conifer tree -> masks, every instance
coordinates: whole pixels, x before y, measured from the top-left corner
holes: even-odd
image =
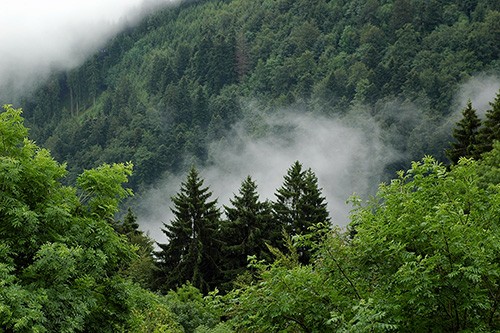
[[[122,223],[116,227],[117,231],[122,234],[127,235],[132,234],[136,234],[140,233],[139,226],[137,222],[137,217],[129,206],[127,210],[127,214],[125,215],[123,219],[123,223]]]
[[[174,217],[170,224],[163,223],[166,228],[162,230],[170,241],[166,244],[158,244],[162,251],[157,252],[159,275],[159,288],[165,291],[181,286],[185,282],[190,281],[192,285],[206,293],[215,286],[219,270],[217,266],[218,244],[214,236],[219,224],[220,212],[216,206],[217,200],[209,201],[211,194],[208,187],[203,187],[203,181],[199,176],[197,170],[193,167],[190,171],[185,182],[181,183],[181,189],[172,199],[174,206],[172,210]]]
[[[283,227],[288,234],[292,236],[297,235],[303,236],[311,233],[310,227],[315,226],[320,223],[324,223],[328,225],[330,220],[326,205],[326,201],[322,194],[317,182],[317,178],[311,169],[303,170],[302,164],[296,161],[289,169],[282,185],[275,193],[277,199],[273,206],[273,212],[275,223]],[[308,264],[310,256],[309,249],[303,248],[299,250],[301,263]]]
[[[132,260],[130,267],[123,272],[135,282],[140,284],[143,288],[152,288],[154,281],[154,276],[156,268],[153,255],[154,251],[154,241],[148,234],[139,229],[139,224],[137,221],[137,217],[130,207],[129,207],[122,223],[117,223],[115,228],[118,233],[125,235],[129,242],[136,247],[136,251],[137,257]]]
[[[496,96],[495,100],[490,103],[491,108],[486,112],[486,119],[485,119],[482,127],[479,132],[479,142],[477,145],[477,150],[479,154],[486,152],[491,151],[493,147],[493,142],[500,139],[500,90]]]
[[[257,190],[257,185],[249,175],[242,183],[238,194],[232,199],[230,199],[231,206],[224,206],[227,219],[222,227],[222,238],[224,242],[222,260],[222,265],[225,271],[225,280],[229,282],[238,275],[244,272],[247,265],[248,256],[254,255],[259,259],[267,259],[269,254],[266,244],[277,245],[275,244],[281,233],[281,228],[273,230],[271,218],[271,208],[269,202],[260,202]]]
[[[477,158],[476,148],[478,141],[478,134],[481,123],[480,119],[477,116],[476,111],[472,106],[470,99],[462,112],[463,118],[457,123],[455,128],[453,131],[453,136],[456,141],[451,144],[451,148],[446,151],[447,156],[453,164],[456,164],[461,157],[472,157]]]

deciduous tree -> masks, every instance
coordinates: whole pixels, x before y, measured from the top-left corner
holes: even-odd
[[[7,105],[0,118],[0,330],[10,332],[91,332],[140,331],[140,327],[147,325],[153,329],[162,325],[175,331],[177,327],[168,309],[159,302],[158,297],[147,292],[123,277],[121,272],[127,268],[135,255],[129,243],[115,232],[110,221],[116,211],[120,200],[131,192],[122,187],[131,171],[132,166],[125,164],[105,165],[97,169],[85,171],[78,179],[78,188],[63,185],[61,181],[66,173],[65,166],[55,162],[47,150],[38,147],[28,139],[21,112]],[[164,317],[155,322],[148,321],[148,312],[163,312]]]

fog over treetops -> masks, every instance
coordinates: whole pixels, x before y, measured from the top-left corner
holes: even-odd
[[[2,27],[0,33],[0,43],[3,47],[0,59],[0,99],[9,99],[16,98],[43,81],[53,70],[66,70],[78,66],[101,47],[113,36],[129,25],[136,24],[144,15],[167,4],[175,4],[178,0],[109,0],[65,1],[61,0],[45,1],[30,0],[22,1],[5,0],[0,3],[0,11],[2,15]]]
[[[229,200],[236,194],[244,178],[249,175],[256,181],[261,200],[275,200],[275,192],[281,185],[288,168],[297,160],[316,174],[323,193],[327,200],[332,223],[344,227],[349,223],[349,214],[353,207],[348,199],[353,195],[366,199],[376,192],[379,183],[388,181],[387,171],[393,172],[404,169],[409,158],[408,145],[418,146],[436,142],[444,148],[451,139],[450,134],[455,123],[461,116],[461,110],[469,99],[475,104],[480,115],[484,113],[500,88],[500,80],[496,77],[482,75],[473,78],[459,87],[459,93],[456,97],[457,111],[438,122],[428,119],[417,105],[404,105],[396,101],[387,102],[379,118],[365,115],[367,106],[355,105],[344,116],[328,117],[301,110],[281,110],[271,115],[258,111],[252,103],[246,106],[249,114],[233,126],[224,139],[208,142],[209,164],[200,168],[200,174],[213,192],[213,198],[217,198],[220,206],[229,204]],[[138,193],[133,201],[141,226],[157,241],[164,242],[165,235],[160,231],[164,223],[168,223],[174,217],[169,208],[173,205],[170,198],[176,194],[185,178],[186,171],[167,176],[142,193]],[[408,137],[408,133],[416,128],[425,129],[434,135],[418,142],[411,142],[417,138]],[[259,118],[266,130],[263,136],[251,134],[250,129],[254,118]],[[385,129],[383,123],[391,118],[394,126]]]

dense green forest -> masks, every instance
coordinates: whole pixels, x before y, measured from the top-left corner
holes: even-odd
[[[492,0],[450,1],[437,0],[427,1],[346,1],[234,0],[230,1],[193,1],[149,15],[143,22],[119,35],[81,66],[69,72],[55,74],[38,90],[21,103],[33,138],[50,151],[59,162],[71,161],[69,173],[72,180],[84,169],[107,163],[132,161],[136,168],[130,184],[136,189],[154,182],[163,174],[185,170],[192,164],[203,164],[209,161],[207,144],[225,137],[229,128],[242,119],[249,119],[249,131],[258,136],[266,129],[254,112],[272,113],[279,109],[296,109],[302,112],[341,115],[362,104],[359,112],[375,117],[384,129],[402,134],[392,143],[406,155],[390,172],[409,166],[409,161],[431,154],[444,161],[443,151],[450,137],[440,135],[435,125],[454,110],[452,103],[460,85],[477,73],[499,75],[500,4]],[[422,122],[415,125],[397,115],[415,104],[421,112],[407,111]]]
[[[500,329],[500,90],[483,116],[478,114],[472,102],[457,106],[456,99],[461,85],[475,75],[500,75],[500,3],[492,0],[370,0],[366,1],[304,0],[197,0],[156,12],[114,38],[81,66],[67,72],[56,73],[18,103],[22,110],[7,104],[0,116],[0,332],[365,332],[492,332]],[[332,223],[321,186],[309,161],[292,162],[271,199],[263,200],[252,174],[241,180],[240,189],[227,188],[233,196],[225,206],[214,197],[200,170],[212,162],[207,144],[230,141],[231,128],[242,121],[252,137],[259,138],[269,130],[264,116],[281,112],[338,117],[352,112],[377,122],[387,143],[405,154],[386,169],[387,177],[370,200],[354,195],[348,200],[353,208],[348,226],[341,228]],[[170,173],[186,177],[172,200],[172,221],[162,221],[168,242],[157,244],[140,229],[134,210],[125,211],[123,202]],[[462,115],[450,129],[438,125],[460,110]],[[400,114],[405,108],[422,120],[416,124]]]

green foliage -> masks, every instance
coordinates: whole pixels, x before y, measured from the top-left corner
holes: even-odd
[[[407,173],[402,173],[388,185],[381,186],[378,196],[381,201],[358,210],[354,216],[358,233],[354,238],[353,251],[356,261],[361,264],[358,273],[368,280],[374,302],[374,309],[378,308],[390,318],[390,324],[398,325],[398,330],[411,331],[426,331],[430,329],[444,331],[460,331],[473,328],[498,329],[497,301],[498,283],[498,234],[499,201],[499,190],[497,186],[485,188],[480,185],[476,162],[463,159],[450,171],[427,156],[422,162],[415,162]]]
[[[182,286],[175,291],[169,291],[164,300],[176,317],[177,322],[181,324],[186,333],[209,331],[214,328],[219,324],[221,314],[222,314],[219,304],[219,296],[214,292],[204,297],[201,292],[190,284],[187,284]]]
[[[276,257],[274,263],[267,263],[254,255],[249,256],[252,278],[239,278],[238,287],[222,297],[213,292],[203,297],[221,281],[212,263],[219,263],[225,227],[235,239],[237,229],[250,241],[250,234],[245,234],[244,227],[267,216],[267,205],[258,201],[255,184],[249,177],[244,181],[240,192],[226,209],[228,217],[227,225],[219,224],[220,213],[195,169],[191,170],[179,193],[173,198],[175,219],[165,230],[171,236],[170,243],[162,245],[160,266],[175,285],[191,279],[200,287],[188,284],[161,297],[146,291],[126,277],[142,269],[131,266],[137,259],[141,249],[150,254],[152,244],[137,229],[136,218],[130,210],[122,223],[110,223],[120,198],[130,193],[121,187],[131,169],[130,165],[104,165],[101,169],[87,171],[79,179],[82,191],[60,184],[66,169],[53,160],[48,152],[9,129],[16,126],[26,134],[19,111],[7,105],[4,113],[0,114],[3,146],[0,174],[2,185],[0,256],[0,326],[3,330],[17,332],[76,332],[81,331],[126,332],[317,332],[332,331],[347,332],[438,331],[447,332],[499,330],[500,221],[500,176],[499,169],[500,143],[494,142],[491,151],[484,153],[479,161],[463,158],[448,169],[431,157],[425,157],[388,184],[382,184],[376,197],[365,205],[356,199],[351,223],[355,232],[351,233],[329,228],[324,222],[310,224],[305,232],[284,239],[288,254],[270,245],[267,250]],[[315,192],[313,203],[324,203],[313,174],[302,170],[299,162],[289,170],[279,194],[307,193],[312,188]],[[303,218],[317,215],[305,205],[296,207],[295,214]],[[305,247],[315,249],[306,266],[301,264],[300,255]],[[291,179],[303,182],[294,193]],[[282,202],[293,202],[294,194]]]
[[[143,327],[158,328],[157,332],[179,330],[167,307],[161,305],[158,297],[147,292],[121,276],[121,271],[127,268],[135,255],[132,246],[116,233],[109,221],[117,210],[119,200],[130,192],[120,187],[132,170],[130,165],[106,165],[99,169],[86,171],[79,179],[83,198],[78,197],[76,189],[60,184],[66,168],[54,161],[47,150],[41,149],[25,137],[27,130],[23,125],[20,111],[4,105],[4,112],[0,114],[0,140],[2,147],[0,154],[0,218],[2,222],[0,226],[0,330],[10,332],[68,332],[97,331],[101,332],[134,331],[143,332]],[[152,321],[148,318],[153,312],[164,314]]]
[[[227,310],[231,317],[231,321],[239,331],[248,332],[267,332],[271,331],[290,332],[319,332],[330,331],[340,328],[339,323],[330,319],[331,312],[345,305],[345,301],[336,288],[335,283],[329,276],[311,266],[303,266],[299,264],[297,251],[293,246],[291,241],[288,237],[287,246],[291,253],[287,255],[274,248],[269,249],[277,256],[274,264],[266,264],[253,260],[250,265],[257,269],[258,281],[245,286],[227,295],[229,306]]]
[[[298,266],[291,269],[283,267],[274,267],[267,271],[263,272],[261,279],[255,286],[251,286],[238,294],[238,304],[231,310],[236,312],[236,321],[238,328],[245,331],[260,332],[280,331],[287,332],[323,332],[332,330],[336,326],[329,324],[328,320],[332,301],[335,297],[335,293],[326,282],[321,275],[314,272],[310,266]]]
[[[129,287],[136,290],[135,295],[136,299],[134,300],[135,306],[132,310],[126,326],[122,331],[125,332],[150,333],[183,333],[185,332],[183,328],[178,322],[171,310],[169,305],[165,304],[164,300],[158,296],[152,293],[146,292],[133,284]]]
[[[260,259],[270,259],[270,254],[267,248],[266,244],[271,244],[276,246],[280,240],[281,227],[271,219],[271,208],[269,202],[260,202],[256,184],[249,175],[242,183],[238,194],[232,199],[230,199],[231,206],[225,206],[227,220],[222,223],[221,228],[221,239],[225,242],[222,246],[222,250],[220,262],[225,274],[225,281],[232,282],[239,275],[246,271],[248,256],[255,256]]]
[[[285,175],[283,184],[276,192],[276,201],[273,205],[273,216],[275,223],[284,228],[287,233],[292,236],[303,236],[314,232],[310,228],[319,224],[328,225],[330,221],[326,207],[326,200],[322,195],[317,183],[317,179],[311,169],[302,170],[302,166],[297,160],[289,169]],[[310,258],[310,246],[300,247],[300,252],[301,262],[307,264]]]
[[[137,217],[129,207],[122,223],[117,223],[114,228],[121,234],[125,235],[129,242],[131,244],[135,246],[135,250],[138,256],[133,259],[124,273],[129,278],[143,287],[149,289],[153,289],[156,270],[156,266],[153,253],[154,251],[154,240],[139,229],[139,225],[137,222]]]
[[[478,173],[480,176],[480,181],[483,187],[494,186],[500,184],[500,141],[493,142],[493,147],[492,151],[483,154],[482,157],[481,162],[478,166]]]
[[[34,137],[50,149],[57,160],[74,162],[69,171],[27,138],[20,111],[6,105],[0,119],[0,328],[13,332],[140,331],[231,331],[234,327],[241,331],[358,331],[499,331],[499,192],[498,95],[479,133],[481,161],[458,159],[450,171],[429,157],[413,164],[411,169],[380,189],[375,201],[354,210],[351,239],[337,230],[325,230],[324,200],[314,175],[296,167],[277,194],[275,226],[285,226],[295,242],[295,251],[288,255],[272,250],[280,258],[273,264],[252,264],[255,280],[224,298],[204,298],[190,286],[168,296],[168,302],[133,285],[126,277],[148,269],[148,240],[127,231],[127,237],[116,234],[113,218],[120,200],[132,193],[121,186],[130,176],[132,189],[151,183],[166,171],[178,171],[187,159],[202,163],[207,160],[207,140],[224,140],[225,131],[246,112],[242,100],[258,100],[264,110],[299,105],[305,109],[332,114],[353,105],[368,104],[377,118],[388,127],[405,123],[381,112],[389,99],[425,105],[424,115],[439,121],[449,110],[456,87],[476,72],[498,72],[500,9],[495,1],[312,1],[236,0],[232,1],[195,1],[154,13],[137,27],[128,29],[80,67],[55,76],[23,102]],[[205,293],[220,281],[219,266],[221,244],[217,238],[219,211],[196,175],[190,177],[174,200],[176,219],[165,229],[170,242],[162,246],[161,265],[166,289],[177,287],[189,280]],[[405,136],[398,144],[414,158],[411,146],[422,146],[422,130],[403,127]],[[293,198],[302,197],[311,205],[294,206]],[[131,176],[132,164],[115,164],[124,161],[133,161],[136,172]],[[192,207],[207,218],[189,214]],[[228,247],[240,251],[239,245],[227,241]],[[301,253],[304,266],[297,264],[296,254]],[[243,222],[242,213],[228,219]],[[217,323],[223,312],[228,322]],[[313,246],[314,256],[307,254]]]
[[[86,203],[91,214],[106,219],[111,219],[118,210],[118,203],[126,197],[132,194],[132,190],[123,188],[122,184],[127,182],[128,178],[132,173],[132,163],[126,164],[114,164],[112,165],[104,164],[96,169],[86,170],[78,177],[77,182],[78,186],[82,189],[83,193],[82,201]]]
[[[225,298],[227,316],[238,331],[249,332],[281,331],[286,332],[321,332],[328,331],[351,332],[428,332],[497,331],[500,326],[498,290],[500,272],[499,243],[500,194],[497,182],[499,174],[497,159],[499,146],[495,143],[495,149],[479,162],[463,159],[449,170],[429,156],[414,164],[408,172],[402,172],[389,184],[382,185],[375,199],[364,206],[357,200],[351,223],[357,225],[354,236],[335,228],[327,232],[309,266],[299,265],[293,244],[289,241],[290,254],[286,255],[275,249],[271,249],[278,259],[272,264],[265,264],[253,258],[250,266],[257,269],[257,279],[228,294]]]
[[[477,150],[481,153],[487,152],[491,150],[493,145],[493,141],[500,141],[500,90],[496,96],[495,100],[489,103],[491,107],[486,113],[486,118],[484,121],[484,126],[480,129],[479,136],[479,141],[477,145]]]

